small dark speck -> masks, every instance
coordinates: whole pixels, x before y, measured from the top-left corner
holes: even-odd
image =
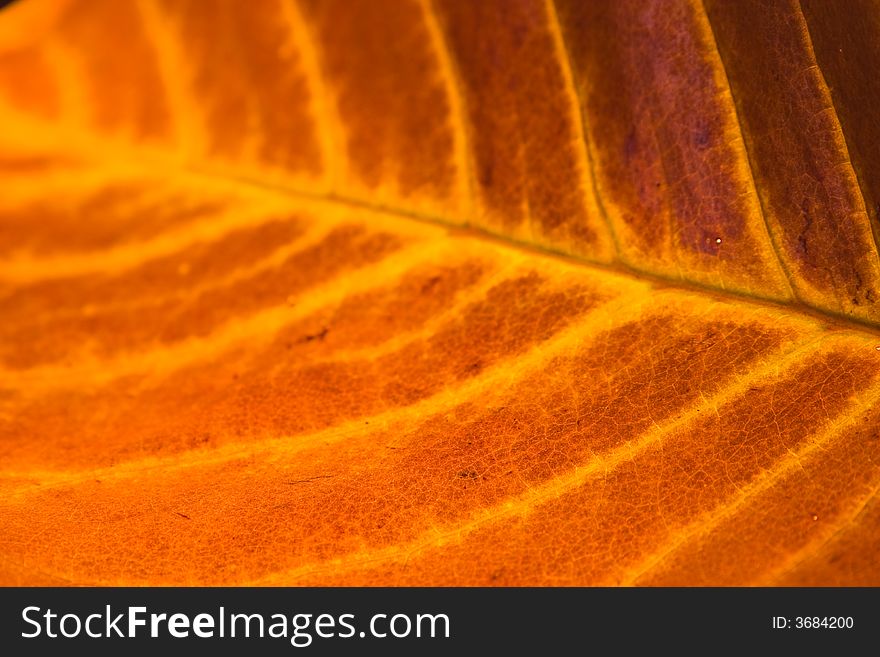
[[[328,479],[333,477],[333,475],[320,475],[304,479],[298,480],[288,481],[287,484],[289,485],[293,485],[312,482],[316,480],[323,479]]]
[[[710,132],[707,126],[701,124],[695,132],[693,138],[694,143],[698,148],[703,149],[709,145],[710,141]]]
[[[323,341],[329,331],[328,327],[324,327],[317,333],[304,336],[300,341],[303,342],[310,342],[316,340]]]
[[[487,163],[480,167],[479,174],[479,179],[483,186],[488,187],[492,187],[493,183],[494,173],[493,167],[491,163]]]
[[[478,475],[475,471],[471,470],[462,470],[457,473],[457,477],[465,479],[477,479]]]
[[[634,129],[629,132],[624,142],[623,150],[624,158],[628,161],[635,155],[638,149],[638,144],[635,129]]]
[[[175,514],[185,519],[190,520],[192,519],[188,516],[184,514],[179,512],[175,512]]]
[[[440,282],[441,278],[440,276],[433,276],[422,285],[421,292],[425,293],[429,292]]]

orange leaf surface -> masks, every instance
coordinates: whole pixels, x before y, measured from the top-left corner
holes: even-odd
[[[620,585],[880,584],[880,261],[875,240],[880,196],[880,102],[880,11],[871,3],[578,0],[330,0],[203,1],[26,0],[0,12],[0,371],[0,584]]]

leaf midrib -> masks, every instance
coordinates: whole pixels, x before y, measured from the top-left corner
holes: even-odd
[[[829,330],[850,330],[880,336],[880,327],[858,318],[816,309],[796,299],[784,302],[729,290],[724,290],[682,279],[677,279],[634,267],[618,259],[609,264],[572,254],[546,246],[522,240],[479,226],[455,223],[445,218],[418,211],[372,203],[363,199],[334,193],[322,194],[274,184],[241,174],[219,173],[214,170],[209,171],[196,165],[186,165],[182,172],[195,177],[224,182],[293,199],[301,199],[319,203],[334,204],[445,228],[456,234],[468,235],[538,257],[558,260],[589,269],[652,283],[656,286],[683,290],[710,298],[794,312],[823,322]]]
[[[828,330],[849,330],[880,337],[880,327],[862,319],[808,306],[796,298],[784,302],[736,291],[720,289],[696,282],[665,276],[651,271],[639,269],[617,258],[611,263],[592,260],[585,256],[571,254],[551,247],[517,239],[481,226],[458,224],[438,215],[372,202],[365,199],[332,192],[323,193],[265,180],[240,172],[234,172],[211,163],[184,163],[166,149],[140,147],[126,140],[86,135],[77,130],[73,135],[53,124],[2,106],[4,115],[13,117],[27,127],[22,133],[32,135],[36,129],[51,144],[65,143],[87,165],[102,166],[123,163],[127,174],[136,172],[153,177],[160,168],[163,174],[173,174],[239,189],[248,193],[268,194],[277,197],[359,209],[405,221],[414,221],[447,229],[455,234],[468,235],[541,258],[558,260],[599,272],[605,272],[651,283],[660,287],[684,290],[710,298],[790,312],[819,321]],[[122,156],[96,158],[93,153],[111,153]],[[11,127],[9,134],[16,134]]]

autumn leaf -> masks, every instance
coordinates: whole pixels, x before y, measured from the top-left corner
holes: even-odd
[[[880,143],[880,13],[871,2],[738,2],[359,0],[198,1],[21,0],[0,13],[0,335],[0,583],[128,585],[745,585],[878,585],[880,538],[880,261],[877,249]]]

